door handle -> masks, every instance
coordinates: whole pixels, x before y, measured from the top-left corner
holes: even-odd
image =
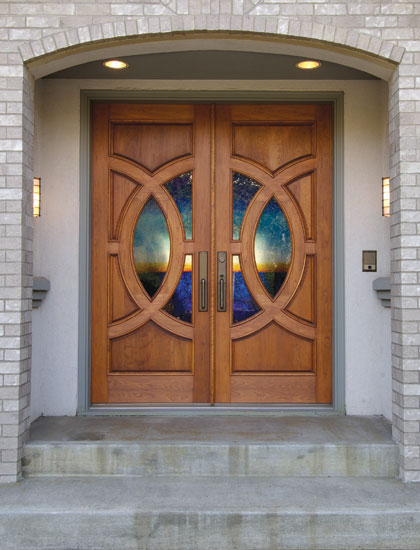
[[[199,252],[199,297],[198,312],[208,312],[208,252]]]
[[[226,288],[227,280],[226,282],[227,272],[226,263],[227,257],[227,253],[224,251],[219,251],[217,254],[217,312],[226,312]]]

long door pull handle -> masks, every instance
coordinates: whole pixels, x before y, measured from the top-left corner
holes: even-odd
[[[223,251],[219,251],[217,254],[217,279],[218,283],[217,290],[217,308],[218,312],[226,312],[226,288],[227,268],[226,263],[227,257],[227,253]]]
[[[199,295],[198,312],[208,312],[208,255],[207,251],[204,251],[199,253]]]
[[[206,303],[207,299],[206,286],[206,282],[205,278],[201,278],[200,283],[200,311],[206,311]]]

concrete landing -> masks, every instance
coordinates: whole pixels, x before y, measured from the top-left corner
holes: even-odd
[[[380,417],[240,417],[236,416],[156,417],[42,417],[32,424],[30,439],[25,448],[23,464],[25,476],[138,475],[287,476],[366,476],[395,477],[398,473],[398,450],[391,437],[391,425]]]
[[[0,486],[0,547],[6,549],[33,550],[37,549],[130,550],[337,550],[418,550],[420,546],[420,484],[405,485],[393,479],[344,478],[199,477],[181,476],[119,477],[25,479],[19,484]]]

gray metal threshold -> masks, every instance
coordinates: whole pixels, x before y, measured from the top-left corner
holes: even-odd
[[[78,412],[78,416],[129,415],[163,415],[167,416],[198,415],[235,415],[258,416],[270,415],[281,416],[334,416],[345,415],[344,411],[340,411],[331,405],[297,405],[257,404],[213,404],[200,404],[187,405],[183,404],[146,404],[141,406],[134,404],[119,404],[111,405],[107,404],[91,405],[87,411]]]

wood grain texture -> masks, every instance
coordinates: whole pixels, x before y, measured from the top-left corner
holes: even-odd
[[[111,188],[109,194],[110,201],[109,206],[110,210],[109,215],[109,240],[118,240],[121,223],[124,207],[126,207],[128,201],[139,188],[139,184],[134,180],[118,172],[110,171],[110,184]]]
[[[192,124],[148,124],[131,122],[131,123],[119,124],[115,123],[111,125],[111,155],[132,161],[136,163],[151,173],[172,161],[191,156],[193,145],[192,141],[193,137]]]
[[[274,174],[292,163],[313,156],[313,125],[301,125],[266,123],[265,125],[253,124],[254,125],[238,124],[233,125],[233,156],[254,162],[270,172]]]
[[[313,371],[314,351],[314,342],[290,333],[274,323],[270,324],[251,335],[242,339],[232,340],[232,373],[245,372],[252,372],[257,373],[305,371],[309,372]]]
[[[296,179],[289,183],[285,186],[286,190],[290,192],[297,205],[302,218],[305,231],[305,236],[306,240],[316,240],[316,186],[314,173],[312,172]]]
[[[140,309],[131,297],[124,284],[118,262],[118,255],[109,255],[109,272],[108,277],[109,283],[108,287],[109,295],[108,299],[109,309],[109,324],[119,321],[131,315]]]
[[[108,383],[109,387],[109,403],[127,403],[136,404],[141,403],[145,404],[150,403],[191,403],[193,394],[193,376],[180,374],[169,377],[164,375],[156,374],[152,375],[144,374],[131,375],[120,374],[116,375],[110,375]]]
[[[307,255],[302,280],[296,292],[286,309],[287,312],[300,319],[309,323],[314,324],[316,323],[316,283],[315,279],[316,271],[316,260],[314,255]]]
[[[110,341],[111,361],[111,372],[135,371],[140,372],[193,372],[193,345],[191,341],[169,333],[151,321],[150,321],[132,333]]]
[[[267,375],[263,376],[253,375],[236,375],[232,376],[231,387],[231,403],[268,403],[277,404],[281,403],[310,404],[317,402],[316,391],[316,378],[314,374],[306,375],[281,375],[283,374],[272,375]]]

